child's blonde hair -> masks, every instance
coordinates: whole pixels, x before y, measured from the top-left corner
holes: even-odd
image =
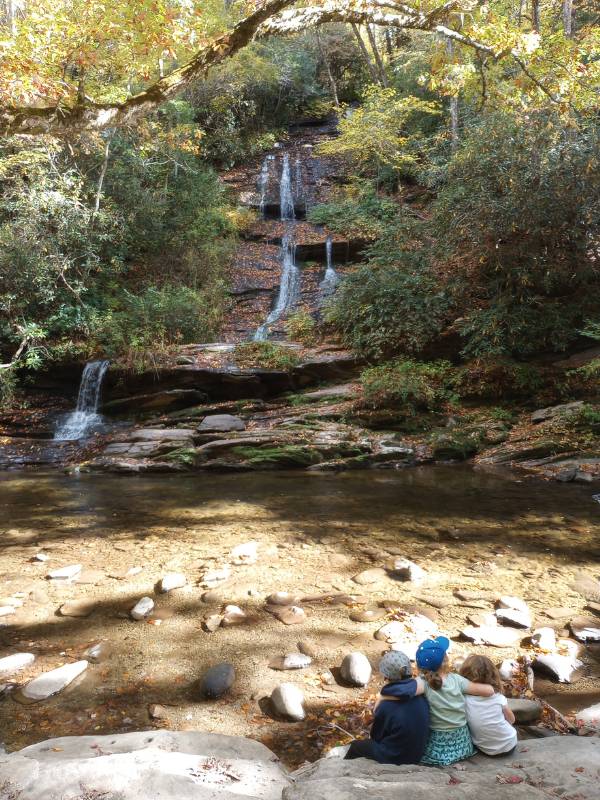
[[[437,690],[441,689],[443,684],[443,677],[448,673],[450,668],[448,656],[446,654],[440,666],[436,671],[426,670],[422,670],[422,677],[432,689]]]
[[[460,675],[472,682],[490,684],[498,693],[502,694],[503,690],[502,680],[498,670],[494,664],[488,657],[480,655],[470,655],[465,660],[460,670]]]

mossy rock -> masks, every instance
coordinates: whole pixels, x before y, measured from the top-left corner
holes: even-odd
[[[433,459],[438,460],[447,461],[450,460],[465,460],[475,455],[480,450],[480,437],[476,434],[457,431],[456,433],[442,433],[434,434],[431,442]]]
[[[322,456],[318,451],[311,448],[295,445],[284,445],[272,447],[246,447],[242,446],[233,448],[231,454],[247,462],[248,466],[257,469],[290,468],[302,469],[322,461]]]
[[[164,456],[164,460],[172,462],[186,468],[192,468],[196,466],[197,458],[197,451],[193,448],[180,448],[171,451]]]

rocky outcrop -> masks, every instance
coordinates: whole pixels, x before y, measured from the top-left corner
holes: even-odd
[[[347,761],[337,758],[322,759],[289,775],[279,764],[275,755],[260,743],[243,738],[196,732],[151,731],[101,736],[64,737],[45,741],[9,755],[0,754],[0,796],[4,800],[52,800],[94,798],[117,800],[216,800],[230,798],[241,800],[393,800],[404,797],[422,800],[545,800],[551,797],[597,800],[600,763],[600,737],[560,736],[518,743],[516,753],[493,759],[482,755],[445,769],[416,765],[397,766],[383,765],[363,759]]]
[[[244,738],[194,732],[152,731],[106,736],[63,737],[33,745],[11,755],[0,755],[0,797],[4,800],[51,800],[94,798],[107,800],[146,800],[157,798],[164,800],[216,800],[221,797],[254,800],[278,800],[290,781],[274,755],[263,745]]]

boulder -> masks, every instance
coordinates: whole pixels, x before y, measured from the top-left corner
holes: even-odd
[[[147,800],[154,798],[166,800],[280,800],[283,789],[291,782],[272,752],[257,741],[236,737],[209,733],[151,730],[131,733],[96,736],[66,737],[48,740],[11,754],[0,753],[0,785],[10,787],[6,796],[21,800],[57,800],[86,797],[101,800]]]
[[[531,415],[530,419],[533,424],[538,424],[555,418],[561,416],[568,416],[577,413],[585,406],[583,401],[573,402],[536,410]]]
[[[305,718],[304,701],[304,695],[301,689],[294,684],[290,683],[283,683],[274,689],[271,695],[271,704],[276,713],[281,716],[294,721],[300,721]]]
[[[196,429],[201,433],[216,432],[224,432],[241,431],[245,430],[246,426],[243,420],[237,416],[226,414],[207,415]]]
[[[526,629],[531,627],[532,621],[530,614],[516,609],[506,608],[503,608],[496,610],[495,615],[497,619],[501,624]]]
[[[343,680],[353,686],[360,687],[364,687],[369,683],[372,672],[371,664],[365,655],[360,652],[353,652],[346,655],[341,663],[340,674]]]
[[[10,655],[0,658],[0,677],[10,676],[26,668],[35,662],[35,655],[31,653],[15,653]]]
[[[61,691],[86,670],[88,666],[88,660],[82,660],[77,662],[67,664],[56,669],[46,672],[35,678],[23,687],[21,691],[24,697],[30,700],[37,701],[44,700]]]
[[[580,800],[598,800],[598,771],[600,767],[600,740],[596,737],[557,736],[517,744],[516,752],[493,759],[480,754],[461,764],[442,769],[419,765],[385,765],[364,759],[346,761],[340,758],[323,759],[301,768],[292,774],[293,784],[283,791],[283,800],[394,800],[401,798],[413,800],[535,800],[547,800],[551,796],[576,798]]]
[[[532,666],[535,672],[552,678],[562,683],[572,683],[575,671],[583,664],[577,658],[571,655],[561,655],[557,653],[544,653],[537,656],[533,662]]]
[[[531,636],[531,642],[532,646],[541,650],[548,652],[554,651],[556,647],[556,633],[554,629],[549,627],[543,627],[535,630]]]
[[[223,662],[208,669],[200,680],[199,689],[200,698],[209,699],[218,699],[227,693],[232,687],[235,681],[235,670],[232,664],[227,662]]]
[[[167,593],[175,589],[184,587],[187,583],[186,577],[181,573],[167,573],[161,580],[159,584],[159,591],[162,593]]]

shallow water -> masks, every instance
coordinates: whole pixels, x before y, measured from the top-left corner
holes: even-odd
[[[0,473],[0,520],[3,596],[19,591],[37,591],[14,616],[2,618],[0,656],[18,649],[36,653],[38,659],[24,679],[77,657],[93,642],[104,641],[108,650],[99,664],[92,664],[81,681],[50,701],[23,708],[10,698],[0,704],[0,725],[10,747],[19,747],[55,734],[111,732],[149,727],[147,703],[168,704],[168,726],[258,735],[274,724],[254,703],[282,680],[300,681],[313,708],[323,702],[314,673],[276,673],[265,666],[274,655],[295,650],[300,637],[326,642],[329,652],[315,667],[333,667],[350,642],[375,658],[381,646],[371,635],[379,625],[349,623],[347,608],[310,607],[305,626],[285,627],[263,611],[264,595],[277,590],[298,590],[307,594],[331,589],[368,594],[373,603],[390,597],[402,604],[428,594],[449,597],[448,607],[440,610],[440,629],[455,636],[469,611],[451,597],[456,588],[472,587],[525,597],[543,624],[543,607],[569,605],[581,613],[586,601],[569,587],[577,572],[598,575],[600,505],[592,500],[593,491],[584,486],[548,484],[507,473],[489,473],[456,466],[334,474],[269,472],[230,475],[126,476]],[[243,604],[252,617],[249,625],[208,634],[201,629],[202,618],[212,611],[200,600],[204,590],[196,584],[203,569],[225,563],[231,546],[250,539],[260,542],[261,557],[257,565],[237,569],[226,600]],[[368,549],[412,557],[437,578],[421,591],[390,581],[384,586],[358,587],[350,579],[359,570],[382,563]],[[207,665],[231,659],[239,675],[232,698],[220,703],[199,703],[192,687]],[[43,579],[48,569],[78,562],[101,577],[88,584],[55,584]],[[145,593],[156,597],[158,625],[130,622],[125,613]],[[184,571],[191,585],[168,595],[154,596],[154,583],[167,571]],[[97,600],[97,609],[89,618],[65,618],[56,613],[62,602],[74,599]],[[592,671],[577,691],[588,699],[597,695],[598,683]],[[127,581],[108,578],[112,572],[143,565],[143,572]],[[51,555],[50,563],[36,565],[29,560],[41,548]],[[495,659],[515,655],[502,649],[493,651]],[[339,690],[354,697],[360,690]]]

